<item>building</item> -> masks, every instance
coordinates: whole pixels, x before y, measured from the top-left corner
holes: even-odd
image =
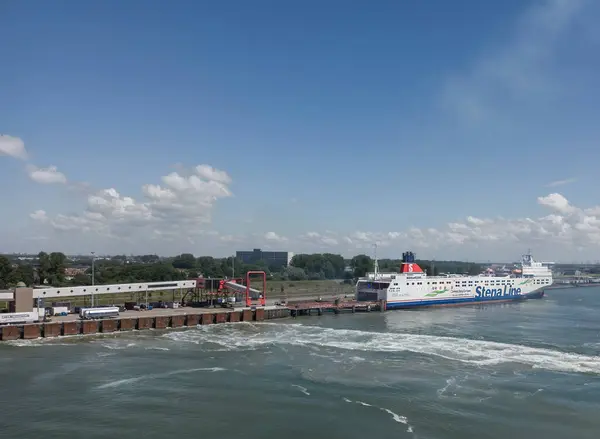
[[[255,264],[262,260],[270,267],[274,266],[283,267],[288,267],[294,255],[292,252],[278,251],[263,251],[260,249],[254,249],[251,251],[236,251],[236,258],[247,264]]]

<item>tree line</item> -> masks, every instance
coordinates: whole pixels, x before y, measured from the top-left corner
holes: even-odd
[[[220,258],[205,256],[196,257],[188,252],[169,258],[161,258],[155,255],[147,255],[130,258],[123,256],[95,260],[93,278],[95,284],[108,284],[184,280],[201,276],[216,278],[244,277],[247,271],[265,271],[270,279],[291,281],[335,279],[350,282],[374,270],[374,261],[369,255],[361,254],[347,260],[341,255],[329,253],[299,254],[293,257],[289,266],[282,266],[261,261],[251,264],[245,263],[234,257]],[[36,285],[64,286],[73,285],[90,285],[92,281],[92,259],[70,261],[64,253],[56,252],[48,253],[40,252],[36,261],[26,261],[12,260],[0,254],[0,289],[11,287],[22,281],[27,286]],[[418,264],[430,275],[444,273],[477,274],[481,272],[482,267],[478,264],[455,261],[434,261],[416,260]],[[380,272],[400,272],[401,259],[379,259],[378,263]],[[65,271],[68,268],[79,268],[78,272],[68,277]]]

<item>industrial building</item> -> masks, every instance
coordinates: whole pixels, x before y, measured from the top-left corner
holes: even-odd
[[[288,267],[294,255],[292,252],[280,251],[263,251],[260,249],[254,249],[251,251],[236,251],[236,258],[247,264],[255,264],[263,260],[268,266]]]

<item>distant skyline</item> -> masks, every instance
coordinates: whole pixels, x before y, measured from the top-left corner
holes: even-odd
[[[399,258],[408,248],[424,259],[488,261],[516,260],[529,248],[537,259],[566,262],[600,259],[600,204],[598,163],[600,158],[597,73],[600,69],[600,3],[590,0],[425,1],[279,2],[272,0],[216,2],[193,1],[155,2],[105,0],[101,2],[41,2],[33,8],[23,2],[7,2],[0,17],[0,38],[12,44],[2,48],[4,63],[0,73],[0,127],[0,253],[54,251],[69,253],[233,255],[236,250],[257,248],[307,253],[371,254],[377,242],[378,256]]]

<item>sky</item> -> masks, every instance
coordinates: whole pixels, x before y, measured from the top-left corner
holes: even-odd
[[[32,3],[0,0],[0,206],[0,252],[60,251],[83,254],[180,254],[226,256],[243,249],[372,254],[376,243],[378,257],[398,257],[408,249],[422,258],[483,261],[514,261],[529,248],[538,259],[563,262],[600,260],[600,118],[598,74],[600,67],[600,3],[590,0],[506,0],[501,2],[412,0],[298,1],[257,0],[84,2],[69,0]]]

